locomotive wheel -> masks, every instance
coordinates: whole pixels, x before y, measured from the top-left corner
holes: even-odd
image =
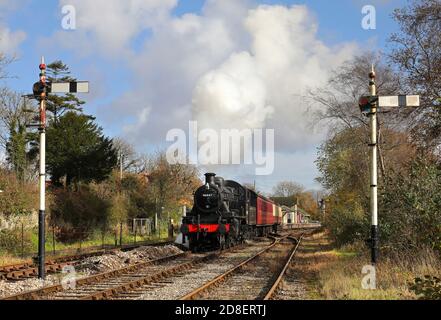
[[[199,250],[198,245],[195,245],[192,240],[189,245],[189,247],[192,253],[197,253]]]

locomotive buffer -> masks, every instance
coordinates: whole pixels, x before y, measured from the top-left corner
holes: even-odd
[[[374,266],[377,262],[378,258],[378,186],[377,181],[378,177],[377,170],[377,150],[378,146],[377,135],[377,115],[378,111],[383,111],[387,112],[397,108],[414,107],[420,107],[420,96],[416,95],[381,96],[377,96],[376,84],[375,82],[376,76],[373,65],[369,77],[370,78],[369,87],[370,95],[361,97],[359,101],[360,111],[370,117],[371,137],[369,146],[371,149],[371,157],[370,198],[370,206],[372,219],[371,228],[371,239],[369,239],[371,247],[371,261]]]
[[[40,120],[37,126],[39,131],[40,141],[39,159],[40,157],[39,182],[40,199],[39,210],[39,219],[38,223],[39,227],[38,250],[38,276],[41,280],[45,278],[45,211],[46,173],[46,104],[47,94],[52,93],[89,93],[89,82],[85,81],[76,82],[52,83],[46,81],[46,71],[47,67],[43,56],[39,67],[40,71],[40,81],[35,83],[33,86],[33,97],[39,101],[40,105],[39,111],[40,115]]]

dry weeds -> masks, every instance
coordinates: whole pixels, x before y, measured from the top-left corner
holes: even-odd
[[[368,249],[362,244],[355,244],[338,250],[334,249],[327,233],[319,233],[304,240],[283,284],[282,288],[295,285],[304,289],[301,299],[313,299],[336,300],[348,299],[353,300],[369,300],[376,299],[385,300],[416,299],[415,294],[409,290],[409,285],[415,278],[426,275],[441,276],[441,262],[439,257],[430,249],[421,250],[416,253],[404,253],[383,255],[377,267],[377,290],[364,290],[361,283],[365,276],[362,272],[363,266],[368,265],[370,260]]]

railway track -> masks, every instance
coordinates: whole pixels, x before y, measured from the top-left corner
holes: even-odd
[[[288,267],[292,261],[304,235],[301,235],[298,239],[288,236],[279,239],[272,244],[236,266],[200,287],[182,297],[181,300],[194,300],[198,299],[205,300],[269,300],[276,294]]]
[[[126,300],[130,299],[143,300],[177,300],[183,295],[193,289],[198,287],[203,284],[229,269],[233,266],[247,259],[270,244],[273,240],[265,239],[246,246],[241,246],[226,250],[219,254],[216,258],[201,264],[197,265],[192,268],[182,272],[171,275],[161,283],[157,283],[152,286],[148,286],[140,287],[135,290],[121,292],[112,298],[116,300]]]
[[[138,245],[130,245],[119,248],[108,250],[101,250],[93,252],[72,255],[60,257],[48,260],[45,265],[46,274],[54,274],[62,271],[65,266],[74,265],[84,259],[99,256],[118,251],[128,251],[143,246],[143,244]],[[13,281],[22,280],[38,276],[38,267],[31,263],[22,263],[13,265],[5,266],[0,266],[0,280]],[[159,246],[171,244],[174,242],[168,241],[169,242],[164,242],[148,244],[147,246]]]
[[[301,235],[299,239],[290,238],[296,241],[296,245],[294,246],[284,264],[283,267],[278,275],[278,276],[264,298],[264,300],[270,300],[277,296],[279,290],[282,284],[282,282],[290,265],[294,259],[296,253],[303,239],[304,235]]]
[[[194,255],[186,252],[154,260],[141,263],[120,269],[76,280],[75,287],[71,289],[67,289],[61,284],[15,295],[5,298],[5,300],[166,300],[207,298],[222,299],[269,299],[276,293],[290,262],[291,262],[300,243],[298,239],[286,235],[280,238],[262,239],[254,241],[248,245],[242,245],[220,252]],[[255,292],[252,296],[235,296],[231,292],[221,292],[216,286],[224,282],[233,283],[232,288],[245,288],[249,292]],[[255,272],[250,272],[249,265],[254,265]],[[277,261],[277,263],[267,263],[266,259]],[[259,283],[260,289],[250,283]]]
[[[198,284],[192,279],[193,275],[199,279],[201,275],[198,271],[205,269],[209,269],[211,273],[204,275],[199,281],[206,281],[216,275],[223,272],[222,265],[224,269],[236,264],[238,259],[243,261],[245,256],[252,254],[256,251],[268,246],[269,239],[265,239],[254,246],[238,246],[225,251],[198,255],[184,253],[143,263],[129,267],[77,280],[75,288],[70,290],[65,290],[62,285],[57,285],[19,294],[5,298],[5,300],[94,300],[113,299],[117,300],[144,299],[167,299],[178,299],[182,294],[178,290],[187,290],[188,282]],[[179,279],[183,280],[187,285],[179,286]],[[218,262],[223,259],[229,261],[227,265]],[[161,295],[160,290],[167,291],[168,296]]]
[[[115,284],[115,281],[120,281],[121,279],[140,278],[144,272],[152,271],[161,269],[164,271],[164,266],[173,264],[188,259],[188,253],[184,252],[133,265],[123,268],[75,280],[75,283],[74,287],[67,288],[61,284],[60,284],[18,294],[4,298],[3,300],[66,300],[87,298],[92,292],[101,293],[107,286]]]

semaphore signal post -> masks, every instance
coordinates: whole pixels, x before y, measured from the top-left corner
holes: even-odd
[[[40,163],[39,176],[39,217],[38,222],[39,228],[38,251],[38,276],[41,280],[45,278],[45,218],[46,205],[45,201],[46,185],[46,105],[47,95],[50,93],[89,93],[89,83],[85,81],[78,82],[52,83],[48,82],[46,76],[46,71],[47,67],[43,56],[39,65],[40,73],[40,81],[34,84],[33,89],[33,97],[39,101],[40,105],[39,110],[40,119],[38,126],[40,141],[39,159]]]
[[[379,238],[378,215],[378,177],[377,152],[378,148],[377,133],[377,115],[378,111],[388,111],[391,109],[409,107],[420,107],[420,97],[417,95],[410,96],[406,95],[390,96],[378,96],[377,93],[375,79],[376,81],[376,74],[373,65],[369,76],[370,80],[369,85],[369,89],[370,95],[361,97],[359,101],[360,110],[370,118],[370,124],[371,134],[369,146],[371,150],[370,158],[370,199],[371,223],[371,237],[369,241],[371,246],[371,260],[373,266],[378,262]]]

